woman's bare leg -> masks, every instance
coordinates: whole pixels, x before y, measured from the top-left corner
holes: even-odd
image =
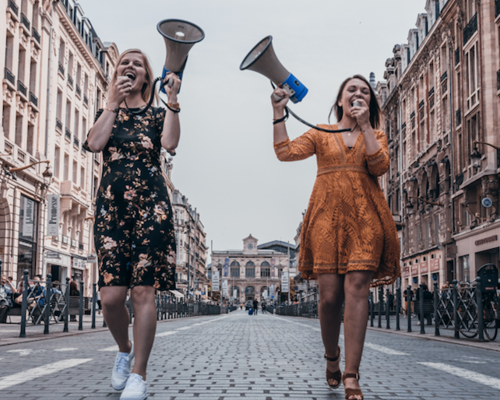
[[[338,345],[342,315],[342,307],[344,300],[344,276],[336,274],[318,274],[318,280],[320,296],[319,309],[319,314],[322,338],[327,356],[333,358],[337,357],[338,353]],[[339,368],[340,357],[336,362],[327,361],[327,368],[332,372],[336,372]],[[335,386],[338,382],[331,380],[329,384]]]
[[[147,364],[154,341],[156,330],[156,325],[157,319],[155,297],[155,289],[151,286],[135,286],[132,290],[132,302],[135,316],[133,328],[134,342],[135,362],[132,372],[141,375],[145,381],[146,377]]]
[[[114,339],[118,345],[120,352],[129,353],[131,350],[131,345],[128,334],[129,314],[125,305],[125,301],[128,288],[124,286],[115,286],[111,287],[103,287],[100,289],[101,297],[101,302],[104,319]]]
[[[344,284],[345,301],[344,322],[345,360],[345,373],[354,373],[358,372],[361,360],[368,321],[368,299],[370,284],[374,272],[366,271],[351,272],[346,274]],[[345,388],[360,389],[357,379],[349,378],[344,381]],[[349,400],[357,400],[362,398],[359,396],[352,396]]]

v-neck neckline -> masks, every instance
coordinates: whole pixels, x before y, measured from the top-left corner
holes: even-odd
[[[352,147],[347,146],[345,142],[343,137],[342,132],[335,133],[341,137],[339,138],[342,144],[348,151],[352,151],[355,147],[357,147],[359,140],[360,142],[360,138],[362,135],[362,133],[360,132],[357,137],[355,142]],[[333,125],[333,130],[338,129],[338,125]]]

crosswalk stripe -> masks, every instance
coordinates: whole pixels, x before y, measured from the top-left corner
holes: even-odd
[[[118,345],[114,345],[106,348],[100,349],[99,350],[99,351],[108,352],[114,351],[118,351]]]
[[[27,382],[37,378],[70,368],[74,367],[81,364],[91,361],[93,359],[67,359],[69,360],[64,360],[34,368],[1,378],[0,381],[0,390],[3,390],[12,386]]]
[[[186,327],[178,328],[178,330],[184,330],[191,329],[191,326]]]
[[[179,332],[175,331],[165,331],[167,332],[162,332],[155,335],[157,337],[162,337],[170,335],[177,333]]]
[[[486,385],[496,389],[500,390],[500,379],[499,379],[472,371],[442,363],[420,362],[417,364],[419,364],[439,370],[443,371],[461,378]]]

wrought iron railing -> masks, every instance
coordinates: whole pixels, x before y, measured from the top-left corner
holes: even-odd
[[[445,71],[442,75],[440,79],[441,83],[445,81],[447,78],[447,71]]]
[[[70,87],[73,87],[74,81],[73,82],[73,78],[69,73],[67,78],[68,82],[68,85],[69,83]]]
[[[500,15],[500,0],[495,0],[495,18],[499,16],[497,15]]]
[[[86,105],[88,105],[88,98],[84,93],[83,100]]]
[[[33,28],[32,26],[32,35],[35,40],[40,44],[41,42],[41,38],[39,33],[34,26]]]
[[[19,79],[17,82],[17,87],[18,91],[26,97],[27,97],[27,88]]]
[[[465,46],[477,30],[478,29],[477,16],[477,12],[471,19],[464,29],[463,30],[463,45]]]
[[[70,140],[72,135],[70,130],[69,129],[69,128],[66,127],[65,132],[65,137],[69,138]]]
[[[29,99],[32,104],[36,107],[38,107],[38,99],[31,91],[29,94]]]
[[[76,137],[74,137],[73,140],[74,145],[77,147],[79,147],[80,141],[79,143],[79,139]]]
[[[16,3],[12,0],[9,0],[8,6],[14,13],[17,17],[19,14],[19,8]]]
[[[13,85],[15,86],[15,82],[16,80],[15,76],[8,68],[4,68],[4,78]]]
[[[56,129],[60,130],[61,131],[62,131],[63,125],[61,121],[57,118],[56,119]]]
[[[428,97],[430,97],[434,95],[434,87],[432,87],[428,92]]]
[[[65,72],[65,70],[63,65],[60,61],[58,64],[58,69],[60,73],[64,76]]]
[[[26,27],[29,32],[30,30],[31,25],[29,20],[24,13],[21,13],[21,23]]]
[[[75,86],[75,91],[78,96],[81,97],[81,89],[77,83]]]

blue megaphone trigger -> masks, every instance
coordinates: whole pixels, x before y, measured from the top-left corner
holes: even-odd
[[[282,83],[281,88],[286,87],[290,93],[290,99],[293,103],[297,103],[303,100],[303,98],[307,95],[308,91],[307,87],[298,80],[291,72],[287,79]]]
[[[162,83],[165,78],[168,72],[173,72],[168,70],[164,67],[163,66],[162,79]],[[183,71],[179,71],[181,72],[175,72],[175,73],[180,79],[182,84],[183,75]],[[162,87],[160,91],[166,94],[164,87]],[[179,89],[178,94],[180,91],[180,86]]]

